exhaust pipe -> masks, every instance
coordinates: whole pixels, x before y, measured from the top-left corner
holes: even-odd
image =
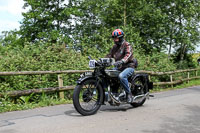
[[[140,95],[133,97],[133,102],[139,102],[146,98],[149,99],[149,92],[145,93],[147,94]]]

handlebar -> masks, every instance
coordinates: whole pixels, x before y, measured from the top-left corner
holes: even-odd
[[[99,60],[95,60],[90,57],[92,56],[88,56],[89,60],[90,58],[90,63],[89,64],[90,68],[95,68],[95,66],[106,67],[112,66],[115,62],[114,58],[100,58]]]

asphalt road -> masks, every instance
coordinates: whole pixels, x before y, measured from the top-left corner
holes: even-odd
[[[34,109],[33,110],[19,111],[4,113],[0,114],[0,133],[200,133],[200,86],[196,86],[198,87],[193,87],[182,89],[158,93],[154,93],[155,98],[150,98],[142,107],[134,108],[129,105],[123,105],[118,107],[114,107],[107,105],[102,106],[100,110],[94,115],[85,117],[80,115],[76,112],[71,104],[54,106]]]

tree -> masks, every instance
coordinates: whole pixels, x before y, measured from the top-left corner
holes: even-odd
[[[24,8],[27,9],[28,7],[29,11],[25,13],[23,13],[24,18],[22,22],[21,21],[21,25],[19,33],[24,40],[33,42],[39,40],[54,42],[54,43],[58,41],[60,39],[58,38],[67,37],[69,38],[70,28],[71,27],[70,22],[71,17],[70,14],[71,14],[70,1],[67,6],[67,4],[63,4],[65,0],[47,0],[43,1],[33,0],[23,0],[25,1]]]
[[[0,45],[6,47],[8,47],[12,49],[15,48],[19,48],[23,47],[23,43],[19,36],[20,35],[18,35],[16,30],[12,30],[14,31],[3,31],[1,36],[0,37]]]
[[[176,7],[176,15],[177,15],[175,20],[176,30],[175,34],[176,38],[175,49],[177,49],[177,52],[176,50],[178,56],[176,57],[180,59],[180,65],[182,65],[183,60],[187,60],[187,53],[191,51],[194,51],[195,47],[199,41],[200,34],[199,33],[200,24],[199,23],[200,21],[199,16],[200,16],[199,12],[200,6],[200,2],[195,0],[183,0],[181,1],[179,0],[174,2],[174,6]]]
[[[180,49],[175,52],[181,52],[175,55],[180,55],[180,60],[184,60],[186,52],[192,51],[199,40],[200,37],[199,32],[199,24],[200,0],[194,0],[136,0],[138,1],[126,0],[123,1],[119,0],[70,0],[64,4],[65,0],[46,0],[42,1],[36,0],[24,0],[25,2],[24,8],[28,8],[29,12],[23,13],[24,18],[20,29],[17,33],[19,38],[24,42],[29,42],[46,41],[54,43],[57,42],[67,43],[70,48],[81,51],[85,54],[95,53],[94,48],[97,54],[106,52],[111,47],[112,40],[110,39],[111,33],[114,29],[119,28],[123,29],[125,33],[125,38],[132,44],[146,54],[151,54],[155,52],[159,52],[168,51],[169,56],[172,54],[171,49]]]

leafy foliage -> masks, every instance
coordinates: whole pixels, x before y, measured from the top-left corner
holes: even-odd
[[[94,58],[97,59],[105,56],[113,45],[113,41],[110,37],[113,30],[120,27],[125,33],[125,39],[134,47],[134,56],[138,59],[139,63],[138,70],[165,71],[169,71],[179,69],[198,67],[196,59],[192,58],[192,54],[200,40],[200,13],[200,0],[139,0],[135,1],[131,0],[67,0],[47,0],[43,1],[39,0],[24,0],[24,8],[29,10],[21,15],[25,16],[21,23],[20,30],[8,31],[3,32],[0,38],[0,71],[25,71],[72,70],[88,69],[88,61],[87,56],[90,55]],[[0,76],[0,92],[15,90],[20,90],[36,88],[41,88],[58,86],[56,75],[36,75],[32,76]],[[45,101],[45,105],[51,105],[50,100],[44,100],[50,97],[43,94],[38,96],[33,95],[21,97],[15,102],[19,103],[23,105],[30,102],[33,103],[40,100]],[[64,85],[70,85],[75,84],[75,80],[78,78],[79,74],[72,74],[68,75],[64,75]],[[15,105],[11,98],[0,99],[7,105],[16,109],[21,108],[21,105]],[[160,81],[169,80],[170,77],[164,76],[152,79],[155,81]],[[59,101],[54,95],[50,95],[53,97],[52,101]],[[183,77],[179,75],[176,77]]]
[[[31,45],[26,45],[23,49],[19,51],[13,50],[8,51],[4,54],[0,56],[5,57],[0,60],[0,67],[1,71],[32,71],[65,70],[69,70],[76,69],[74,70],[88,69],[87,66],[87,58],[82,56],[81,53],[79,53],[69,49],[64,49],[63,46],[57,45],[48,46],[42,45],[38,46],[33,44]],[[0,78],[1,84],[0,88],[1,92],[3,91],[23,89],[40,88],[58,86],[57,80],[57,76],[55,75],[31,75],[29,76],[6,76]],[[73,84],[75,83],[75,79],[72,80],[70,75],[66,75],[65,77],[70,79],[66,80],[66,84]]]
[[[71,8],[67,6],[69,5],[63,4],[64,0],[47,0],[43,1],[33,0],[23,0],[25,1],[24,8],[28,8],[31,9],[27,12],[22,14],[24,17],[23,21],[20,23],[23,25],[21,25],[19,33],[24,40],[34,42],[38,40],[48,41],[51,42],[55,42],[59,41],[59,38],[62,38],[63,40],[69,37],[69,36],[70,35],[65,33],[69,33],[69,28],[62,25],[68,25],[70,22],[70,18],[71,18],[70,14]]]

